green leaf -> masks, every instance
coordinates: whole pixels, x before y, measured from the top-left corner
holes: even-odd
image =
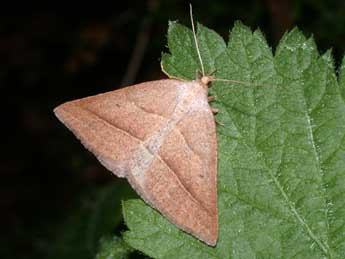
[[[162,53],[162,68],[170,75],[179,78],[189,80],[195,79],[196,71],[201,71],[201,68],[195,46],[193,35],[189,29],[175,22],[169,22],[168,37],[168,46],[171,54]],[[206,71],[211,71],[215,69],[215,59],[226,49],[226,45],[223,39],[215,32],[199,24],[198,25],[198,37],[201,55]]]
[[[339,80],[340,82],[340,88],[341,94],[343,99],[345,99],[345,56],[342,61],[342,64],[340,68]]]
[[[157,212],[140,200],[124,201],[123,212],[129,230],[124,235],[125,242],[153,258],[340,258],[344,258],[345,250],[345,64],[341,66],[338,84],[330,51],[320,56],[313,38],[307,39],[297,28],[284,35],[274,56],[260,30],[253,31],[237,22],[230,33],[230,40],[226,47],[221,38],[212,31],[202,26],[198,27],[198,40],[207,72],[216,67],[216,78],[243,81],[237,83],[213,82],[212,93],[216,95],[216,101],[211,104],[220,109],[216,119],[225,125],[217,127],[219,150],[218,174],[219,238],[216,248],[210,247],[178,229]],[[170,23],[168,34],[170,54],[162,54],[162,68],[171,76],[186,79],[194,79],[194,71],[200,68],[190,30],[175,23]]]
[[[129,254],[131,253],[133,249],[126,244],[122,239],[116,236],[112,236],[114,237],[103,237],[100,242],[100,249],[96,256],[96,259],[125,259],[129,258]]]

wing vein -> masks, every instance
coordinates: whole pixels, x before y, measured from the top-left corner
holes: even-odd
[[[153,157],[157,157],[165,166],[171,170],[183,189],[190,195],[192,201],[202,208],[209,215],[211,214],[210,213],[207,208],[205,208],[201,202],[192,195],[188,188],[183,182],[180,178],[169,165],[158,153],[152,153],[144,144],[143,140],[140,139],[128,132],[102,117],[96,113],[84,107],[85,110],[95,116],[102,121],[103,121],[108,125],[113,128],[115,128],[132,137],[139,141],[142,145]],[[182,133],[177,130],[182,136],[183,140],[185,138],[184,137]],[[189,149],[190,148],[187,142],[186,143]],[[190,151],[192,151],[194,155],[195,154],[193,150]]]

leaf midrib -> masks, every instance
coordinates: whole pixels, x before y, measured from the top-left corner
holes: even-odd
[[[322,169],[321,160],[321,155],[318,150],[315,142],[313,128],[311,117],[311,116],[308,112],[307,102],[306,99],[305,93],[303,90],[303,97],[305,109],[305,116],[307,121],[310,141],[312,145],[313,151],[317,165],[318,172],[320,177],[320,180],[323,182],[323,179],[324,173]],[[324,253],[329,257],[332,258],[330,249],[327,243],[322,242],[322,240],[315,240]],[[324,97],[326,93],[326,89],[329,83],[327,70],[325,73],[325,78],[324,82],[325,86],[325,90],[323,91],[320,99],[318,103],[320,103]],[[327,229],[329,229],[328,215],[327,213],[325,219],[326,221]],[[325,198],[325,189],[322,189],[324,196]],[[327,231],[327,238],[329,238],[329,234]],[[325,187],[324,182],[323,184]]]
[[[275,184],[279,191],[283,197],[289,209],[302,227],[307,233],[318,245],[324,254],[331,258],[330,252],[328,246],[322,242],[322,240],[318,238],[311,228],[297,210],[287,194],[284,190],[279,181],[272,173],[268,168],[269,175]],[[308,113],[307,112],[307,108],[305,113],[307,120],[309,133],[311,137],[311,141],[314,154],[317,164],[318,172],[321,172],[320,159],[319,155],[317,151],[315,143],[311,125],[311,121]],[[226,102],[222,101],[221,98],[217,98],[220,103],[226,108],[227,107]],[[237,65],[228,53],[226,49],[225,52],[230,58],[233,63]],[[275,74],[279,74],[274,65],[273,66]],[[269,168],[266,161],[264,161],[265,167]],[[306,102],[304,94],[303,93],[303,97],[305,104],[306,108]],[[256,143],[255,145],[255,151],[257,151]],[[254,98],[252,93],[250,98]],[[228,114],[232,114],[226,109]],[[276,57],[273,57],[273,61],[274,59]],[[254,132],[256,132],[255,130],[254,128]],[[278,84],[275,85],[278,86]],[[255,108],[255,103],[254,106]]]
[[[281,193],[290,210],[304,229],[305,229],[307,233],[318,245],[324,254],[330,258],[331,258],[329,247],[325,244],[316,235],[308,224],[304,219],[299,213],[287,194],[284,190],[279,181],[272,173],[269,169],[270,176],[273,180],[278,189]],[[306,98],[303,91],[303,96],[305,115],[304,113],[306,119],[309,136],[313,151],[317,165],[318,172],[322,177],[322,170],[320,162],[320,155],[317,150],[314,138],[311,122],[310,116],[308,113]],[[274,65],[273,68],[276,74],[284,77],[284,75],[280,74],[276,69]],[[267,165],[265,160],[266,167]],[[327,86],[327,81],[326,84]]]
[[[322,242],[322,241],[318,239],[309,226],[303,219],[298,212],[286,193],[282,187],[280,183],[277,178],[273,175],[269,169],[268,168],[269,175],[271,179],[272,179],[279,191],[283,197],[289,209],[296,218],[300,224],[307,232],[310,237],[317,243],[320,248],[326,255],[330,257],[329,252],[327,248]],[[227,107],[225,103],[219,98],[218,97],[218,101],[225,107]],[[266,166],[268,169],[266,161],[264,161]],[[227,112],[229,114],[230,114],[228,110]],[[273,216],[275,215],[270,214]],[[247,204],[250,205],[252,204]]]

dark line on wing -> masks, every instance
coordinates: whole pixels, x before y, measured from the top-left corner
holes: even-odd
[[[170,120],[169,119],[160,114],[156,113],[153,112],[148,110],[141,106],[140,106],[133,101],[131,99],[131,103],[136,107],[146,113],[154,115],[162,118],[166,120]]]
[[[204,207],[204,205],[195,197],[192,194],[189,190],[181,180],[180,178],[164,159],[158,154],[157,154],[153,156],[155,156],[165,165],[170,169],[178,180],[178,181],[185,190],[190,196],[192,201],[193,201],[198,205],[204,210],[205,210],[208,215],[211,216],[212,216],[212,212],[211,214],[208,209]]]
[[[129,132],[123,129],[104,118],[99,115],[93,111],[85,107],[83,107],[83,109],[95,116],[102,121],[103,121],[111,127],[115,128],[121,131],[139,141],[146,150],[155,157],[156,157],[162,161],[173,173],[176,177],[180,183],[181,185],[191,197],[193,201],[203,209],[205,210],[207,214],[212,215],[207,208],[205,208],[203,204],[195,197],[192,194],[179,177],[175,172],[168,164],[164,159],[162,159],[158,152],[155,154],[150,151],[144,144],[144,141],[133,135]],[[200,159],[200,157],[189,145],[185,139],[184,135],[177,129],[176,129],[176,125],[173,129],[174,130],[175,129],[182,137],[184,141],[188,147],[192,152],[194,154]],[[153,113],[152,114],[162,117],[166,119],[166,118],[157,114]],[[134,105],[137,107],[141,108],[140,106]],[[141,110],[145,111],[144,109]]]
[[[127,135],[128,135],[133,138],[137,140],[141,143],[143,143],[143,140],[135,136],[129,132],[115,124],[102,117],[95,112],[85,107],[83,107],[83,109],[95,116],[102,121],[103,121],[108,125],[111,127],[121,131]]]

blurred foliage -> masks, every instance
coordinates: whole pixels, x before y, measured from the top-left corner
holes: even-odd
[[[308,35],[313,34],[322,53],[332,46],[338,65],[345,48],[345,2],[341,0],[296,0],[200,1],[136,0],[98,8],[85,6],[78,12],[59,12],[55,10],[43,10],[28,7],[25,15],[3,13],[0,17],[0,87],[1,91],[0,114],[3,122],[1,126],[2,134],[0,170],[1,174],[0,191],[1,220],[3,224],[0,239],[0,258],[45,258],[49,249],[72,246],[77,238],[71,233],[69,238],[60,236],[65,224],[68,230],[78,229],[82,235],[83,221],[88,221],[87,216],[94,214],[93,209],[104,209],[96,204],[90,206],[88,211],[82,208],[94,199],[90,192],[102,194],[102,188],[110,183],[129,186],[107,172],[54,117],[52,110],[55,106],[65,101],[115,89],[120,86],[135,48],[140,40],[140,32],[148,38],[138,63],[139,68],[133,78],[134,82],[163,78],[159,64],[160,53],[165,50],[168,20],[178,20],[189,27],[188,3],[192,2],[196,20],[215,30],[226,39],[235,20],[240,20],[254,29],[260,27],[273,48],[284,32],[296,25]],[[97,239],[105,234],[121,234],[117,231],[110,233],[99,225],[94,237],[89,237],[92,242],[91,250],[82,252],[90,256],[97,252]],[[99,214],[107,221],[108,217],[113,217],[113,229],[120,214],[115,208],[112,213],[110,209]]]
[[[118,234],[121,229],[122,220],[121,211],[121,200],[137,196],[134,192],[127,184],[118,183],[92,190],[92,194],[88,194],[80,200],[81,206],[70,212],[68,217],[57,230],[54,240],[51,244],[47,244],[47,259],[71,258],[72,259],[81,258],[85,259],[94,257],[98,250],[100,239],[104,236]],[[103,239],[102,247],[111,245]]]
[[[125,243],[122,239],[116,236],[112,236],[114,237],[105,237],[101,239],[99,251],[96,256],[96,259],[125,259],[129,258],[130,254],[133,250],[130,246]]]

